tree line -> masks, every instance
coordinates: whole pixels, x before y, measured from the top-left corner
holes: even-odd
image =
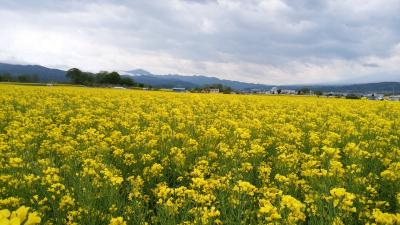
[[[112,71],[114,72],[102,71],[95,74],[87,72],[82,71],[76,68],[73,68],[67,71],[66,76],[73,84],[77,84],[91,86],[117,85],[125,86],[130,87],[151,87],[151,86],[140,83],[135,82],[132,78],[125,76],[121,76],[118,72]]]
[[[31,83],[35,83],[39,82],[39,76],[36,74],[22,74],[15,76],[13,76],[9,73],[3,73],[1,74],[0,75],[0,82],[18,82]]]
[[[307,95],[313,93],[315,95],[319,96],[323,94],[323,92],[319,90],[312,90],[309,88],[308,88],[304,87],[306,88],[302,88],[298,90],[297,89],[297,94],[300,95]]]

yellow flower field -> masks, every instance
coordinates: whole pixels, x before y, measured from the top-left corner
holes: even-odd
[[[304,97],[191,94],[70,87],[44,87],[0,85],[0,224],[204,224],[400,224],[400,104],[396,102],[334,99]]]

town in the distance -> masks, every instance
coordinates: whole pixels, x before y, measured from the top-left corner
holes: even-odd
[[[0,82],[6,82],[29,83],[33,85],[44,85],[51,86],[59,84],[69,84],[80,85],[88,87],[101,87],[119,89],[165,90],[177,92],[205,93],[244,94],[273,95],[307,95],[331,98],[381,100],[400,101],[400,82],[388,82],[364,83],[361,81],[357,84],[321,84],[299,85],[272,85],[248,83],[239,81],[225,80],[214,77],[194,75],[196,76],[170,75],[157,75],[141,69],[126,71],[111,72],[103,71],[96,73],[85,72],[75,68],[65,71],[57,69],[52,69],[37,65],[20,65],[0,63]]]

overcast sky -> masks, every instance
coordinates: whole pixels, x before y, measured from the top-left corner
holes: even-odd
[[[336,83],[341,82],[400,81],[400,0],[198,0],[100,0],[96,1],[78,0],[59,1],[53,0],[0,0],[0,62],[27,64],[38,64],[50,67],[64,69],[75,67],[94,72],[101,70],[115,70],[119,71],[141,68],[157,74],[207,75],[227,79],[269,84]]]

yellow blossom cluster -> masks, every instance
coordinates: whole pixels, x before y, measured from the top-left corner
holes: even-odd
[[[0,224],[3,225],[31,225],[38,224],[42,221],[41,220],[40,216],[35,212],[29,212],[28,214],[29,208],[29,207],[22,206],[17,209],[11,213],[8,209],[4,209],[0,210]]]
[[[133,90],[60,86],[32,86],[0,84],[0,224],[64,224],[71,225],[84,224],[117,225],[140,224],[359,224],[400,224],[400,106],[397,102],[354,100],[293,96],[215,95]]]

